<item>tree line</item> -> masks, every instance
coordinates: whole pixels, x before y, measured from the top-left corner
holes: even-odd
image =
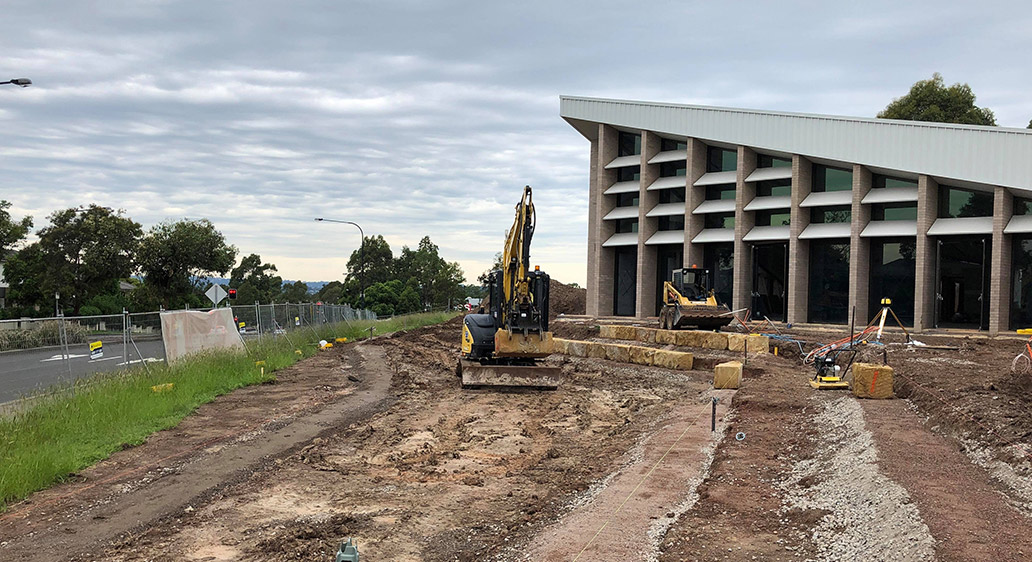
[[[227,287],[236,289],[239,303],[303,302],[311,300],[369,308],[382,315],[410,312],[454,304],[466,296],[467,288],[462,285],[463,274],[457,263],[447,263],[427,236],[414,251],[405,246],[396,260],[381,236],[365,238],[365,252],[353,251],[344,280],[330,282],[314,295],[303,281],[284,283],[273,264],[263,262],[258,254],[249,254],[236,263],[239,252],[208,219],[164,221],[146,231],[122,211],[96,205],[58,210],[49,216],[49,225],[36,231],[37,241],[23,244],[34,225],[33,217],[14,218],[9,214],[10,202],[0,200],[0,262],[7,285],[6,308],[0,310],[0,317],[49,316],[58,308],[66,315],[120,314],[124,309],[134,312],[211,306],[204,293],[212,284],[209,278],[230,275]]]

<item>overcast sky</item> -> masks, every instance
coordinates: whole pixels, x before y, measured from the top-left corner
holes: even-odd
[[[448,261],[458,261],[471,281],[485,269],[501,246],[523,184],[534,186],[539,225],[532,251],[534,260],[559,280],[585,284],[589,144],[558,116],[559,95],[581,95],[871,117],[916,81],[941,71],[947,83],[967,82],[1003,126],[1024,127],[1032,117],[1031,12],[1026,2],[855,2],[691,2],[505,2],[361,1],[221,2],[0,0],[0,79],[30,77],[33,87],[0,86],[0,198],[12,202],[14,216],[34,215],[38,229],[55,209],[94,203],[121,209],[146,228],[167,219],[208,217],[243,254],[256,253],[277,265],[284,279],[338,280],[360,238],[352,226],[314,223],[315,216],[357,221],[368,235],[382,234],[397,252],[428,234]]]

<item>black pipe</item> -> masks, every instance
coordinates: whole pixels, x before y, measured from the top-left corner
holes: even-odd
[[[717,398],[713,396],[711,406],[712,410],[711,411],[711,432],[715,432],[716,414],[716,410]]]

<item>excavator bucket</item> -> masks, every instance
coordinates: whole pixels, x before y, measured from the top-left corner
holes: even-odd
[[[459,360],[458,372],[461,377],[463,387],[467,388],[478,387],[525,387],[556,390],[562,380],[561,367],[532,365],[483,364],[475,361]]]

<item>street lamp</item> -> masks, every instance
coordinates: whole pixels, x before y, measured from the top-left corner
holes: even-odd
[[[364,273],[366,266],[364,255],[364,240],[365,242],[364,232],[360,225],[354,222],[322,218],[315,218],[314,220],[318,222],[329,222],[354,225],[359,229],[361,238],[359,253],[360,253],[361,267],[359,272],[360,292],[360,299],[362,300],[362,304],[364,307]]]
[[[31,80],[27,78],[17,78],[9,80],[1,82],[0,81],[0,85],[10,84],[20,86],[24,88],[32,84]]]

